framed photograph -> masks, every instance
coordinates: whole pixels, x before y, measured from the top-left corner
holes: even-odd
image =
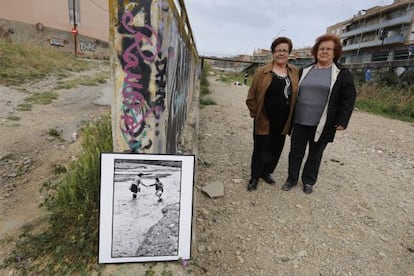
[[[101,153],[100,215],[99,220],[99,263],[153,262],[158,261],[169,261],[183,259],[190,259],[191,247],[194,173],[195,155],[171,155],[116,153]]]

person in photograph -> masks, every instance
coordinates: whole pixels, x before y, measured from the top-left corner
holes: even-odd
[[[308,153],[301,177],[303,184],[303,193],[311,194],[317,180],[323,153],[328,143],[333,142],[336,131],[341,131],[347,128],[353,110],[356,97],[356,90],[351,72],[337,61],[342,53],[342,46],[338,36],[331,34],[326,34],[317,38],[311,52],[315,59],[314,63],[300,71],[299,92],[295,112],[291,137],[291,145],[289,154],[288,175],[286,182],[281,188],[286,191],[297,185],[300,171],[306,148],[308,147]]]
[[[163,183],[158,179],[160,178],[155,178],[155,183],[147,186],[148,187],[155,186],[155,194],[158,198],[158,201],[162,201],[161,195],[162,196],[164,190],[163,189]]]
[[[272,174],[276,167],[284,146],[286,135],[290,131],[292,118],[298,91],[298,70],[295,66],[288,63],[289,55],[293,47],[291,39],[284,37],[278,37],[271,43],[271,49],[273,60],[269,63],[261,67],[256,71],[247,95],[246,103],[253,121],[253,151],[251,159],[251,176],[247,187],[248,191],[256,190],[260,177],[268,184],[275,184]]]
[[[137,193],[139,193],[141,189],[140,185],[141,186],[142,185],[146,186],[142,183],[141,177],[143,176],[142,172],[135,177],[130,186],[129,189],[132,193],[132,198],[135,199],[137,198]]]

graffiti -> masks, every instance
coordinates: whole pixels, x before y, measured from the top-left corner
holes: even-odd
[[[80,39],[79,44],[80,51],[84,52],[87,51],[95,52],[96,50],[96,44],[90,41],[85,41],[81,40]]]
[[[6,29],[2,24],[0,27],[0,38],[4,38],[5,39],[10,37],[11,36],[9,35],[14,33],[14,30],[12,29]]]
[[[166,59],[163,59],[160,51],[161,43],[161,38],[150,24],[149,18],[151,1],[142,1],[129,11],[126,11],[122,16],[119,32],[125,34],[122,40],[122,54],[119,58],[125,75],[121,94],[123,99],[121,109],[120,127],[124,140],[128,143],[129,151],[136,152],[143,150],[149,149],[153,144],[149,131],[155,131],[158,125],[155,121],[160,119],[161,115],[165,108],[164,102],[165,94],[164,90],[165,86],[165,69]],[[155,97],[151,97],[149,83],[154,70],[156,71],[155,75],[157,87]],[[144,15],[146,24],[139,26],[133,25],[135,15],[141,16]]]
[[[116,126],[115,130],[114,151],[139,152],[176,153],[180,134],[184,127],[191,99],[195,76],[194,72],[195,65],[191,49],[194,50],[193,43],[185,33],[179,18],[173,8],[169,6],[172,2],[168,0],[128,0],[112,0],[110,7],[118,7],[112,11],[116,54],[115,60],[117,61],[115,75],[117,100],[114,104],[114,114],[113,121]]]
[[[50,41],[50,45],[59,47],[63,47],[64,45],[64,40],[59,38],[51,38]]]
[[[170,50],[169,54],[174,57],[170,62],[169,72],[170,80],[168,92],[171,96],[171,103],[169,107],[169,111],[167,135],[168,139],[167,150],[169,152],[175,152],[181,130],[183,128],[186,118],[187,108],[188,90],[189,88],[188,83],[190,62],[188,50],[182,40],[179,36],[175,36],[172,40],[174,40],[175,51]],[[177,31],[173,29],[171,32],[177,34]],[[171,28],[175,28],[174,24]]]

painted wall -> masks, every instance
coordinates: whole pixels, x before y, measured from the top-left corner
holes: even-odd
[[[176,153],[180,135],[184,126],[189,109],[193,99],[193,93],[200,69],[198,57],[187,20],[183,1],[163,0],[146,0],[140,1],[110,0],[110,43],[114,52],[111,55],[113,76],[115,81],[114,101],[112,107],[114,152],[160,153]]]
[[[71,54],[75,54],[75,41],[74,37],[70,32],[41,25],[35,25],[12,20],[0,19],[0,41],[4,39],[12,42],[24,44],[29,44],[33,46],[44,48],[54,48]],[[78,57],[84,57],[102,59],[109,59],[110,55],[109,43],[106,41],[99,40],[95,38],[82,35],[78,35],[76,41],[76,52]]]
[[[0,0],[0,19],[5,19],[22,22],[34,25],[41,23],[46,27],[67,31],[69,32],[72,27],[69,16],[69,5],[70,1],[66,0],[15,0],[11,1],[5,0]],[[80,35],[92,37],[108,43],[109,37],[109,27],[108,29],[109,15],[108,0],[95,0],[91,1],[83,0],[75,0],[75,4],[79,5],[79,17],[80,23],[78,27]]]

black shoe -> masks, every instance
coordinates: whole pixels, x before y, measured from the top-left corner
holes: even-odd
[[[270,184],[274,184],[276,183],[274,179],[270,173],[268,173],[264,174],[261,178],[267,183]]]
[[[250,191],[255,190],[257,189],[258,179],[256,178],[251,178],[249,181],[249,183],[247,187],[247,190]]]
[[[295,182],[295,184],[287,182],[282,186],[282,190],[287,191],[288,191],[292,188],[297,185]]]
[[[312,193],[313,189],[313,186],[309,184],[305,184],[303,188],[303,192],[307,194],[308,194]]]

